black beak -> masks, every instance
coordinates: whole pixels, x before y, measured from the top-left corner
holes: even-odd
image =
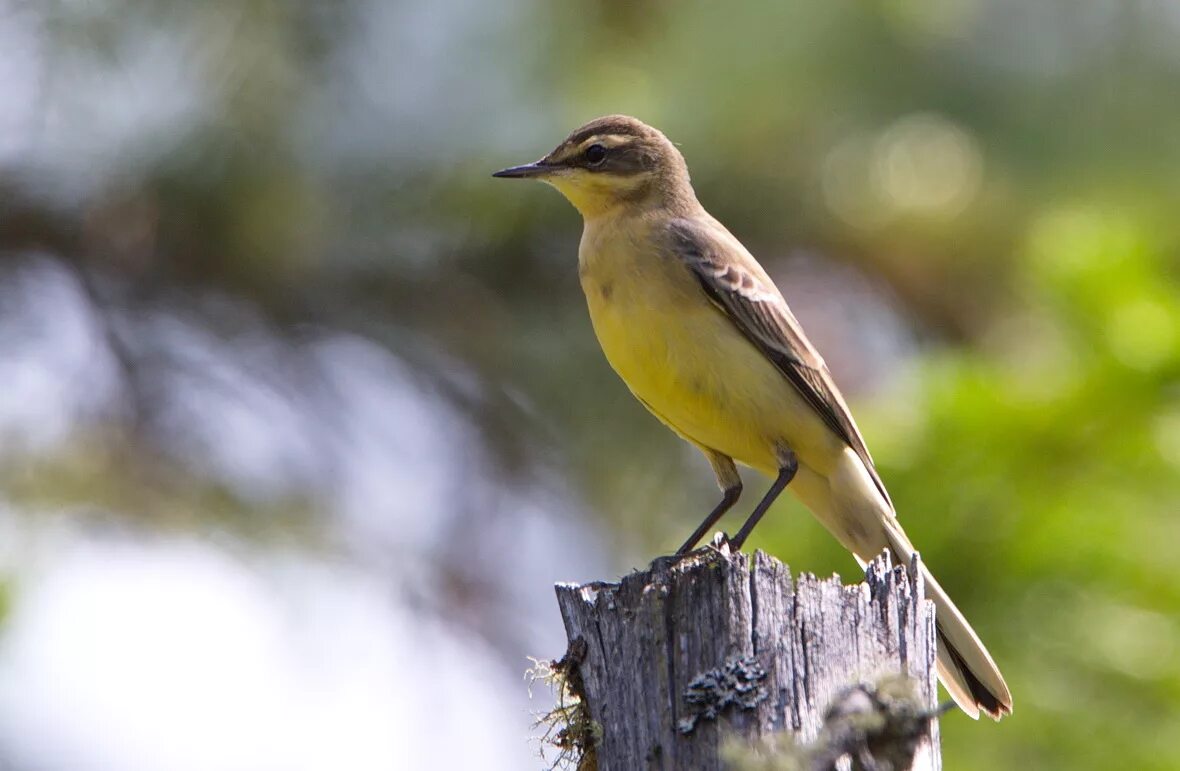
[[[508,168],[493,173],[492,177],[503,178],[528,178],[540,176],[552,171],[554,167],[547,164],[543,160],[532,163]]]

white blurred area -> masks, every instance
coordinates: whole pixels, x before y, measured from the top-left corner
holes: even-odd
[[[174,532],[75,507],[31,512],[0,508],[0,575],[6,576],[11,605],[0,629],[0,763],[2,767],[77,771],[457,768],[512,769],[543,767],[530,728],[533,713],[550,706],[543,688],[530,703],[522,676],[529,656],[559,657],[565,643],[551,589],[555,580],[583,580],[607,574],[594,534],[577,530],[576,518],[553,517],[564,504],[542,493],[497,491],[481,475],[463,422],[444,401],[413,386],[403,365],[370,343],[342,336],[317,343],[312,353],[330,376],[332,427],[302,422],[288,392],[236,365],[237,353],[175,319],[161,324],[180,361],[221,366],[215,378],[173,376],[164,421],[189,439],[178,443],[194,468],[260,499],[296,492],[318,495],[329,515],[309,547],[248,542],[213,527]],[[48,451],[69,440],[71,429],[100,412],[119,378],[99,343],[81,292],[54,263],[33,259],[5,294],[13,335],[0,366],[0,432],[7,447]],[[481,597],[497,603],[490,612],[509,614],[514,650],[506,655],[467,618],[450,618],[445,579],[425,568],[464,507],[456,489],[488,493],[486,514],[469,543],[509,544],[510,552],[474,553],[459,574],[486,587],[464,612],[479,619]],[[329,485],[316,477],[317,437],[330,442],[337,467]],[[260,338],[243,329],[251,362],[267,359]]]
[[[354,568],[294,557],[244,561],[212,545],[185,539],[127,540],[68,530],[25,537],[42,556],[26,572],[0,648],[0,738],[9,762],[18,768],[155,770],[267,769],[528,768],[537,750],[527,742],[527,714],[520,681],[476,641],[391,600],[382,580]]]

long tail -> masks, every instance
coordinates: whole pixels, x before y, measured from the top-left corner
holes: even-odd
[[[921,562],[927,596],[935,603],[938,638],[937,660],[939,678],[959,707],[973,718],[977,719],[981,711],[996,720],[1012,712],[1012,699],[1006,683],[988,651],[965,618],[936,580],[924,562]],[[889,516],[882,522],[895,563],[908,564],[915,550],[896,519]]]
[[[909,565],[915,550],[898,521],[891,505],[858,456],[849,448],[834,464],[828,476],[818,474],[802,465],[789,487],[812,511],[823,525],[855,556],[862,567],[879,554],[883,548],[889,548],[896,564]],[[922,562],[926,594],[935,603],[938,638],[937,658],[939,678],[960,708],[974,719],[982,712],[997,720],[1012,712],[1012,698],[998,667],[965,618]]]

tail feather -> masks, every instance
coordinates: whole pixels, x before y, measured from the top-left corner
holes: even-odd
[[[897,564],[908,565],[915,550],[898,521],[888,500],[882,496],[862,461],[851,449],[847,449],[840,461],[826,474],[821,475],[802,464],[789,488],[809,507],[819,520],[864,566],[887,546]],[[965,618],[931,574],[925,563],[921,563],[927,596],[935,603],[938,639],[937,656],[939,678],[960,708],[975,719],[981,711],[996,719],[1012,712],[1011,695],[994,661]]]
[[[1012,699],[1008,688],[993,659],[968,622],[930,572],[925,563],[921,563],[927,596],[935,603],[938,638],[937,660],[939,677],[958,706],[970,716],[977,719],[981,711],[996,720],[1012,712]],[[888,517],[884,523],[885,532],[895,560],[902,564],[908,564],[915,550],[896,520]]]

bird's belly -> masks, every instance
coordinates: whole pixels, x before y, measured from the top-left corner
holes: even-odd
[[[686,439],[772,475],[779,465],[775,452],[784,445],[821,474],[844,447],[783,375],[716,309],[699,295],[695,302],[665,303],[658,294],[604,296],[587,287],[587,294],[593,326],[608,361],[635,394],[658,418]]]

